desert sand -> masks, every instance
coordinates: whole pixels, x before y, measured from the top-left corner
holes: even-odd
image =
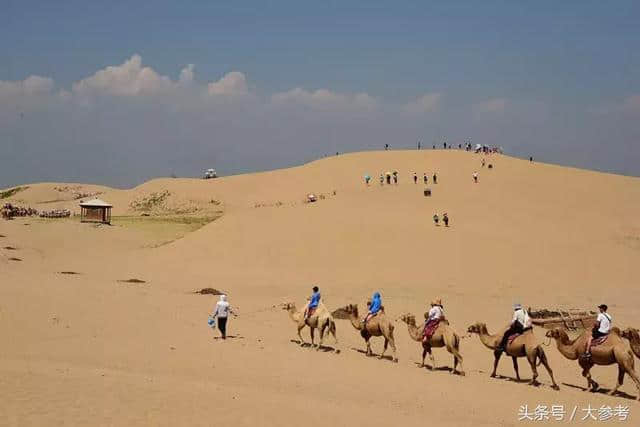
[[[588,424],[583,408],[624,405],[630,412],[624,424],[638,425],[640,407],[635,386],[627,376],[620,396],[587,392],[577,363],[563,358],[553,344],[544,348],[561,390],[555,391],[545,370],[540,368],[540,387],[526,385],[531,375],[527,362],[520,359],[521,384],[515,381],[511,360],[503,358],[496,379],[489,378],[494,357],[466,327],[483,320],[493,332],[509,323],[514,301],[533,307],[592,308],[605,301],[617,327],[640,326],[640,294],[637,290],[640,255],[640,179],[531,162],[500,155],[487,156],[494,169],[481,168],[481,155],[452,150],[353,153],[322,159],[294,168],[208,180],[172,178],[156,179],[127,191],[92,185],[49,183],[32,184],[2,201],[44,209],[66,208],[79,213],[78,195],[94,194],[114,205],[112,227],[80,223],[77,217],[66,219],[18,218],[0,223],[0,425],[150,425],[319,426],[366,425],[517,426],[520,405],[565,405],[566,419],[577,406],[575,424]],[[466,376],[451,375],[447,370],[420,369],[421,347],[409,337],[405,323],[394,322],[399,363],[364,356],[365,343],[347,320],[337,320],[338,353],[299,347],[294,325],[279,305],[287,300],[302,306],[314,283],[321,288],[324,303],[332,310],[353,302],[363,306],[374,291],[381,291],[387,315],[394,319],[409,311],[420,319],[432,298],[441,297],[451,326],[460,336]],[[218,297],[193,293],[206,286],[224,291],[240,316],[229,321],[229,339],[223,342],[205,323]],[[595,367],[591,373],[606,391],[615,385],[617,367]],[[399,170],[400,184],[379,186],[378,174],[388,170]],[[439,367],[452,367],[452,357],[443,349],[433,350]],[[433,213],[449,212],[450,228],[433,226]],[[423,197],[422,172],[428,173],[432,197]],[[316,203],[304,203],[308,192],[320,196]],[[373,352],[380,353],[383,341],[373,338]],[[547,343],[544,329],[535,328],[540,342]],[[365,173],[373,177],[370,187],[364,184]],[[479,183],[473,183],[472,172],[479,171]],[[438,184],[431,184],[432,173],[438,173]]]

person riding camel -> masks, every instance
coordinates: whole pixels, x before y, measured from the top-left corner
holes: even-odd
[[[306,307],[304,317],[305,321],[314,314],[319,304],[321,299],[321,295],[317,286],[314,286],[312,289],[313,292]]]
[[[588,339],[586,347],[585,352],[581,357],[587,358],[591,358],[591,347],[593,339],[598,339],[607,336],[611,330],[612,318],[607,312],[608,306],[605,304],[600,304],[598,308],[600,312],[597,317],[596,321],[592,329],[592,335]]]
[[[504,334],[500,343],[495,352],[500,355],[505,349],[509,337],[515,334],[521,334],[532,328],[532,322],[526,310],[518,303],[513,305],[514,311],[513,317],[510,326]]]
[[[431,302],[431,307],[426,317],[423,334],[423,342],[428,342],[431,338],[435,332],[440,322],[445,318],[441,298],[437,298]]]
[[[379,292],[375,292],[372,297],[371,302],[368,309],[368,312],[363,321],[364,325],[382,309],[382,305],[381,296]]]

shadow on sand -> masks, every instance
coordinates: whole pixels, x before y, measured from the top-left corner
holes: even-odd
[[[244,337],[243,336],[235,335],[227,335],[226,338],[226,340],[240,339],[244,339]],[[212,339],[217,340],[223,340],[223,338],[219,336],[216,336]]]
[[[351,350],[354,351],[355,351],[361,354],[367,355],[366,350],[355,348],[352,347]],[[390,355],[386,355],[381,358],[383,359],[392,362],[393,362],[393,357]],[[378,354],[372,353],[369,357],[376,358],[380,358]]]
[[[498,374],[493,378],[490,377],[489,372],[488,372],[480,370],[477,372],[484,374],[485,374],[492,379],[497,380],[512,382],[520,384],[529,384],[531,380],[531,378],[522,378],[519,380],[516,378],[511,376],[507,376]],[[544,384],[538,382],[533,385],[537,387]]]
[[[600,387],[595,391],[588,390],[586,387],[576,385],[563,382],[562,385],[575,389],[583,391],[588,391],[592,393],[602,394],[605,395],[613,389],[611,389]],[[627,392],[619,391],[611,397],[619,397],[631,400],[636,400],[636,397],[628,394]]]
[[[458,375],[460,375],[460,373],[456,371],[454,373],[453,368],[446,366],[440,366],[435,368],[435,369],[430,365],[426,363],[425,362],[425,366],[422,368],[424,369],[431,372],[445,372],[452,373]],[[420,362],[414,362],[415,365],[419,368],[420,368]]]
[[[318,349],[318,351],[327,352],[331,352],[340,353],[340,350],[334,347],[330,346],[324,345],[318,348],[317,348],[317,345],[312,348],[316,348]],[[312,347],[311,343],[305,342],[303,345],[300,340],[292,339],[289,341],[299,346],[305,348],[310,348]]]

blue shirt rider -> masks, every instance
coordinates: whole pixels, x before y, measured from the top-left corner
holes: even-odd
[[[382,305],[381,296],[379,292],[375,292],[372,297],[371,302],[369,306],[368,312],[363,322],[365,323],[373,317],[382,309]]]
[[[317,286],[314,286],[312,289],[313,292],[310,298],[309,302],[305,311],[305,319],[307,319],[311,316],[313,315],[319,304],[321,299],[321,295]]]

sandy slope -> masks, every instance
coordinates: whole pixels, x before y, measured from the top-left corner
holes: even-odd
[[[0,222],[0,248],[13,245],[17,250],[0,249],[0,337],[0,425],[211,425],[229,421],[235,425],[390,425],[423,425],[429,421],[445,425],[517,425],[518,406],[544,404],[630,406],[630,423],[637,423],[639,405],[628,398],[585,393],[577,364],[563,359],[554,347],[544,347],[563,390],[551,391],[547,372],[541,371],[542,387],[534,388],[504,379],[488,379],[493,355],[474,337],[462,339],[466,378],[416,368],[420,350],[399,321],[395,326],[400,364],[363,356],[364,343],[346,320],[338,323],[340,354],[314,352],[292,343],[296,327],[276,305],[288,299],[302,304],[313,283],[321,286],[325,303],[333,309],[353,301],[362,304],[374,290],[381,290],[390,317],[409,311],[421,315],[431,297],[440,296],[454,328],[462,335],[470,323],[482,319],[494,330],[506,323],[514,300],[533,306],[591,307],[605,300],[618,325],[640,325],[637,264],[640,259],[640,179],[527,162],[500,156],[489,157],[494,170],[481,169],[478,155],[455,151],[359,153],[324,159],[296,168],[211,180],[157,179],[127,191],[84,185],[115,205],[114,215],[133,215],[132,202],[168,190],[167,211],[183,210],[196,215],[223,208],[223,217],[171,244],[149,249],[147,235],[125,227],[95,227],[73,221],[14,220]],[[224,342],[214,340],[204,321],[216,298],[189,293],[206,285],[224,290],[242,315],[230,323],[234,338]],[[39,206],[43,203],[76,209],[78,200],[54,200],[61,184],[36,184],[15,196],[16,201]],[[414,185],[409,175],[438,172],[431,199],[422,196],[423,184]],[[400,171],[400,185],[379,187],[376,176],[387,169]],[[593,370],[603,387],[613,386],[617,369],[600,367]],[[453,223],[449,229],[433,226],[431,215],[447,210]],[[451,357],[444,350],[435,350],[439,365],[451,366]],[[308,191],[326,196],[315,204],[303,203]],[[512,377],[511,362],[504,359],[498,373]],[[628,378],[622,390],[634,397],[638,394]],[[364,187],[362,177],[366,172],[375,177],[371,187]],[[149,282],[135,285],[117,281],[135,277]],[[521,374],[529,379],[529,366],[521,361]],[[480,172],[480,183],[472,183],[472,171]],[[77,271],[80,275],[61,275],[59,271]]]

